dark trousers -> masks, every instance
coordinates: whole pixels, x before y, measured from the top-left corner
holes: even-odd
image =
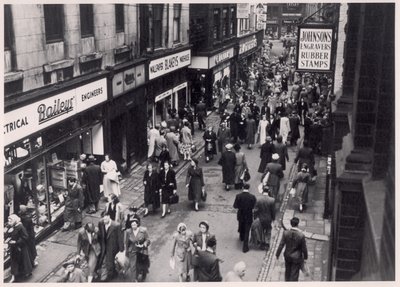
[[[198,118],[199,129],[201,130],[205,128],[205,123],[202,115],[199,115],[197,116]]]
[[[253,222],[239,221],[239,228],[240,240],[243,241],[243,249],[248,249],[249,236],[252,223]]]
[[[299,263],[289,262],[289,261],[285,259],[285,281],[298,281],[300,268],[301,268],[301,263]]]

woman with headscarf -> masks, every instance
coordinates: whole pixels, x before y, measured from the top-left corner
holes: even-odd
[[[308,168],[307,164],[304,163],[301,168],[294,180],[293,179],[292,187],[296,189],[296,195],[299,201],[299,211],[302,212],[303,210],[303,205],[305,205],[308,201],[308,185],[311,179],[311,176],[309,172],[308,173]]]
[[[284,144],[287,144],[287,140],[290,130],[290,126],[289,119],[287,116],[286,112],[285,112],[281,114],[280,120],[279,135],[282,136],[282,140]]]
[[[198,211],[199,209],[198,205],[201,200],[203,195],[205,191],[204,186],[205,186],[204,181],[202,169],[198,165],[198,160],[196,159],[192,159],[191,161],[191,165],[188,170],[186,180],[186,186],[188,189],[188,199],[194,201],[194,207],[195,211]]]
[[[147,232],[147,228],[140,226],[140,220],[133,218],[131,222],[131,228],[126,230],[124,239],[125,245],[125,254],[129,261],[129,265],[126,271],[127,277],[130,282],[142,282],[146,277],[150,264],[148,252],[148,247],[150,243],[149,237]]]
[[[172,252],[171,256],[174,261],[175,259],[175,269],[177,270],[179,278],[179,282],[190,282],[189,272],[191,268],[191,243],[193,239],[193,233],[188,229],[184,223],[179,223],[177,227],[177,231],[174,232],[173,237],[174,242],[173,243]]]
[[[145,211],[144,216],[147,216],[149,211],[148,210],[148,206],[152,204],[153,214],[160,206],[160,199],[158,181],[158,174],[151,163],[148,163],[146,167],[148,168],[145,172],[143,180],[144,188],[145,186],[144,193],[144,199]]]
[[[216,153],[217,155],[216,144],[217,136],[215,132],[213,131],[213,127],[211,126],[209,126],[205,132],[203,136],[203,138],[205,142],[205,146],[204,150],[205,150],[206,163],[213,159],[213,157]]]
[[[234,146],[236,159],[235,170],[235,179],[234,181],[235,185],[235,189],[241,189],[243,184],[241,177],[245,170],[248,168],[245,155],[244,153],[240,151],[242,149],[241,148],[240,144],[235,144]]]
[[[68,183],[68,188],[66,192],[65,204],[64,215],[63,213],[64,219],[64,225],[62,231],[72,230],[78,228],[82,227],[82,213],[84,205],[84,196],[82,187],[78,183],[76,178],[72,177],[68,177],[67,181]]]
[[[31,275],[33,267],[29,252],[28,244],[28,240],[29,236],[24,226],[22,225],[20,217],[15,214],[11,214],[8,218],[8,228],[5,233],[5,243],[9,245],[10,250],[11,272],[12,276],[9,283],[15,282],[16,279],[29,277]]]
[[[103,181],[104,197],[108,197],[112,194],[116,194],[114,195],[120,196],[121,192],[120,193],[119,178],[117,165],[115,161],[111,159],[109,154],[105,154],[105,159],[101,164],[101,170],[104,176],[103,177]]]

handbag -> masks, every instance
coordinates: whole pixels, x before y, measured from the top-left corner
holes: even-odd
[[[250,174],[247,168],[244,170],[244,173],[243,180],[246,182],[250,180],[251,178]]]
[[[296,193],[296,190],[293,186],[290,190],[289,194],[292,198],[295,197]]]
[[[308,264],[304,261],[303,261],[301,265],[301,270],[304,274],[306,276],[310,276],[310,272]]]
[[[177,194],[173,194],[171,195],[170,195],[169,199],[169,203],[172,204],[177,204],[179,201],[179,195]]]
[[[205,202],[207,198],[207,193],[205,189],[203,192],[202,190],[201,197],[202,201],[204,201]]]

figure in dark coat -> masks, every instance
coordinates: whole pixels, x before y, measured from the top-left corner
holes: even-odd
[[[256,197],[252,194],[249,193],[250,184],[245,183],[243,186],[243,192],[236,195],[233,207],[238,210],[237,214],[238,226],[238,231],[240,235],[240,240],[243,241],[243,247],[242,251],[245,253],[249,251],[248,245],[250,229],[253,221],[253,210],[256,203]]]
[[[34,225],[31,215],[27,212],[27,207],[22,205],[20,207],[20,211],[19,213],[22,225],[24,226],[26,231],[28,235],[27,245],[29,252],[30,257],[32,266],[33,266],[37,265],[36,258],[37,257],[36,242],[35,236]]]
[[[214,254],[213,249],[216,244],[215,237],[212,237],[207,240],[207,247],[206,251],[198,250],[196,252],[195,260],[192,262],[196,271],[196,279],[200,282],[218,282],[222,281],[222,277],[220,273],[219,263],[220,259]]]
[[[143,183],[145,188],[144,193],[144,197],[145,211],[144,216],[147,216],[148,212],[148,205],[152,205],[153,210],[153,214],[160,206],[159,183],[158,185],[159,176],[155,169],[153,167],[151,163],[147,163],[147,169],[144,174]]]
[[[172,212],[169,210],[170,198],[175,192],[176,194],[177,187],[176,178],[176,174],[174,170],[173,170],[168,162],[164,162],[164,169],[160,171],[159,176],[159,191],[161,194],[162,212],[162,216],[160,217],[164,218],[168,208],[168,213]]]
[[[98,208],[98,203],[100,199],[100,187],[103,183],[103,175],[101,169],[99,165],[95,164],[95,159],[93,155],[88,157],[89,165],[83,170],[82,182],[85,186],[84,190],[85,202],[88,206],[88,211],[86,212],[90,214],[96,212]]]
[[[260,156],[261,160],[258,170],[259,173],[264,173],[265,171],[265,169],[268,163],[272,161],[272,154],[275,153],[274,144],[273,146],[272,140],[270,136],[267,136],[266,142],[261,146]]]
[[[298,112],[293,112],[291,116],[289,118],[290,127],[291,131],[290,145],[292,145],[292,146],[297,144],[297,141],[300,137],[299,124],[300,126],[300,118],[297,113]]]
[[[248,144],[248,148],[251,149],[253,144],[255,143],[255,136],[257,132],[257,126],[255,120],[254,120],[252,115],[250,115],[249,114],[248,119],[246,122],[246,143]]]
[[[220,153],[223,153],[225,150],[225,145],[229,142],[231,138],[231,134],[230,130],[227,126],[227,124],[226,122],[222,122],[219,129],[218,130],[217,134],[218,144],[218,149]]]
[[[298,113],[300,117],[301,124],[304,124],[304,120],[306,116],[307,112],[308,114],[308,108],[309,110],[308,104],[302,96],[297,104]]]
[[[262,197],[258,198],[256,203],[254,212],[255,216],[260,222],[260,231],[255,233],[258,233],[259,237],[260,248],[265,250],[269,250],[270,244],[271,235],[272,227],[272,223],[275,219],[276,212],[275,203],[275,199],[269,195],[269,189],[267,188],[263,190]]]
[[[201,201],[202,195],[204,191],[204,180],[203,175],[202,168],[198,167],[198,160],[196,159],[192,159],[191,161],[191,165],[188,170],[186,180],[186,187],[188,187],[188,199],[192,201],[194,201],[195,205],[194,207],[197,212],[198,210],[198,203]]]
[[[205,127],[205,123],[204,121],[207,115],[206,110],[206,104],[205,104],[202,99],[196,106],[196,110],[199,127],[199,130],[203,130]]]
[[[67,195],[65,200],[64,219],[64,225],[62,230],[65,231],[75,229],[81,227],[82,221],[82,212],[84,205],[84,197],[82,187],[77,183],[77,179],[72,177],[67,178],[68,184],[68,188]]]
[[[242,113],[238,118],[238,137],[241,142],[244,142],[246,138],[246,117],[244,113]]]
[[[275,154],[276,152],[279,156],[279,162],[282,166],[282,170],[285,170],[286,168],[286,161],[289,161],[287,146],[282,142],[283,140],[282,136],[278,136],[277,138],[277,142],[275,143],[274,144]]]
[[[269,173],[268,179],[266,183],[266,185],[270,188],[272,197],[274,197],[278,201],[278,197],[280,185],[280,181],[284,176],[283,169],[282,171],[282,166],[279,162],[278,164],[279,159],[279,155],[275,153],[272,157],[272,162],[268,163],[266,167],[266,173],[263,177],[262,181],[264,182],[266,180],[265,176]]]
[[[121,225],[111,220],[109,216],[105,215],[98,223],[99,235],[99,240],[101,248],[101,252],[98,264],[102,266],[101,275],[101,281],[108,281],[112,279],[116,274],[115,267],[115,257],[118,252],[124,251],[123,241],[121,229]]]
[[[227,150],[223,152],[219,161],[218,164],[222,166],[223,181],[221,182],[225,183],[225,186],[226,190],[229,190],[229,186],[234,184],[235,178],[235,174],[236,156],[234,152],[232,151],[233,145],[231,144],[227,144],[226,147]]]
[[[270,117],[270,123],[268,133],[272,140],[275,140],[278,133],[278,131],[280,123],[280,119],[278,118],[275,119],[274,115],[271,114]]]
[[[303,147],[299,149],[296,156],[294,160],[294,163],[298,163],[298,171],[300,172],[303,165],[306,164],[308,167],[310,173],[313,177],[315,172],[314,170],[314,166],[315,162],[313,150],[309,147],[308,141],[305,140],[303,143]]]
[[[205,133],[204,132],[203,138],[205,142],[205,146],[204,151],[205,149],[206,162],[213,158],[214,155],[217,154],[216,144],[217,136],[215,132],[214,133],[213,128],[211,125]]]
[[[238,138],[239,132],[239,128],[238,123],[240,119],[240,115],[235,109],[234,111],[230,116],[229,121],[230,125],[231,135],[233,143],[236,143]]]
[[[279,256],[285,246],[284,256],[285,262],[285,281],[298,281],[299,273],[301,267],[304,261],[308,260],[308,253],[306,244],[305,235],[297,228],[299,223],[299,219],[297,217],[293,217],[290,222],[292,227],[290,230],[285,230],[278,248],[276,254],[278,260]]]

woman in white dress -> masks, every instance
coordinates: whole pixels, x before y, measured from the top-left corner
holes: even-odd
[[[119,176],[117,167],[116,162],[112,160],[108,154],[105,155],[105,159],[101,164],[101,170],[104,176],[103,177],[103,181],[104,197],[108,197],[112,194],[114,194],[119,197],[121,193],[120,191],[119,180]]]
[[[259,141],[261,147],[264,143],[265,143],[267,135],[267,131],[269,124],[269,120],[268,122],[267,118],[265,113],[262,117],[262,118],[259,123],[258,129]]]
[[[285,144],[287,143],[287,138],[289,134],[290,130],[290,124],[289,119],[286,114],[287,113],[283,113],[280,119],[280,126],[279,133],[282,137],[284,145]]]

